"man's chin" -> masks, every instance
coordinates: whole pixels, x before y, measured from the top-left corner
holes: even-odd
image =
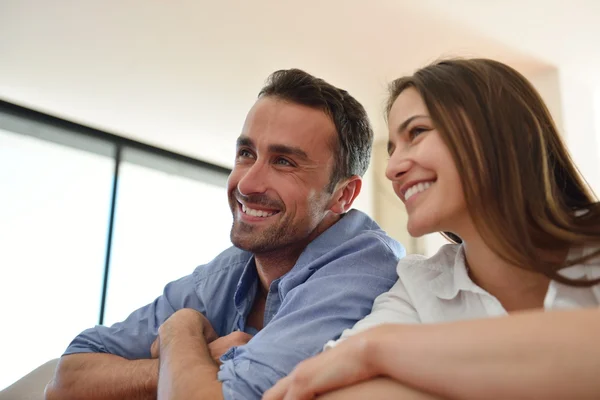
[[[231,237],[237,236],[252,235],[256,235],[262,230],[260,226],[249,224],[239,220],[235,220],[233,224],[230,234]],[[244,239],[241,236],[240,239]]]
[[[259,243],[251,243],[244,241],[232,241],[232,244],[237,248],[254,254],[258,254],[266,252],[267,250],[264,246]]]
[[[250,234],[251,235],[237,234],[233,231],[230,236],[231,241],[234,246],[242,250],[253,252],[257,248],[260,243],[255,243],[257,242],[250,237],[246,236],[257,236]]]
[[[237,235],[233,231],[230,237],[232,244],[239,249],[257,254],[274,251],[281,247],[279,244],[273,241],[262,235],[257,234],[243,235]],[[256,241],[257,237],[263,240],[257,240]]]

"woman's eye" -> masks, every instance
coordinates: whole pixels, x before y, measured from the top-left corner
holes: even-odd
[[[419,135],[428,131],[428,129],[420,127],[414,127],[409,131],[409,135],[411,140],[415,139]]]

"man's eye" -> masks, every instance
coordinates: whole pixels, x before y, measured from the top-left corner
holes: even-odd
[[[277,158],[275,162],[275,164],[286,166],[292,166],[292,163],[288,160],[284,158]]]
[[[253,156],[253,154],[249,151],[245,149],[242,149],[238,151],[238,157],[243,158],[252,158]]]

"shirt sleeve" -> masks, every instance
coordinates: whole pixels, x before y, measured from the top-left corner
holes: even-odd
[[[151,345],[157,336],[160,325],[177,310],[183,308],[193,308],[201,312],[205,312],[204,305],[195,291],[194,278],[193,274],[170,283],[165,288],[163,294],[153,302],[133,312],[125,321],[117,323],[109,327],[99,325],[86,330],[77,336],[69,345],[64,355],[79,353],[109,353],[129,359],[151,358],[150,349]]]
[[[352,326],[371,311],[374,299],[392,286],[396,278],[395,269],[398,259],[405,251],[400,247],[394,251],[380,237],[370,235],[365,239],[347,241],[334,255],[326,255],[317,270],[310,271],[311,276],[299,276],[279,285],[278,293],[269,293],[283,299],[279,309],[272,319],[247,345],[236,348],[230,360],[224,362],[219,373],[219,378],[223,383],[223,393],[226,400],[257,399],[278,380],[288,375],[299,362],[320,352],[326,342],[339,336],[343,330]]]
[[[378,296],[375,301],[371,313],[363,319],[359,321],[350,329],[345,330],[337,341],[329,341],[324,348],[326,350],[334,347],[349,337],[379,325],[387,323],[413,324],[421,322],[418,314],[410,299],[409,295],[403,282],[399,278],[394,285],[389,291]],[[407,259],[402,259],[399,264],[403,262]]]

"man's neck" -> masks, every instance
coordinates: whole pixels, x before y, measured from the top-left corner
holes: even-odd
[[[283,249],[278,250],[267,253],[255,254],[255,261],[257,273],[263,290],[267,293],[273,281],[283,276],[293,268],[301,254],[311,242],[341,219],[343,215],[337,214],[329,213],[311,233],[307,238],[300,242],[287,246]]]
[[[264,255],[266,254],[255,255],[255,263],[257,274],[259,279],[259,283],[252,307],[247,317],[246,322],[247,325],[257,330],[263,329],[266,301],[271,283],[291,270],[295,264],[301,252],[301,250],[297,255],[289,254],[274,254]]]
[[[255,264],[260,283],[258,290],[266,295],[268,293],[271,283],[275,280],[283,276],[293,268],[303,250],[287,251],[274,253],[255,255]]]

